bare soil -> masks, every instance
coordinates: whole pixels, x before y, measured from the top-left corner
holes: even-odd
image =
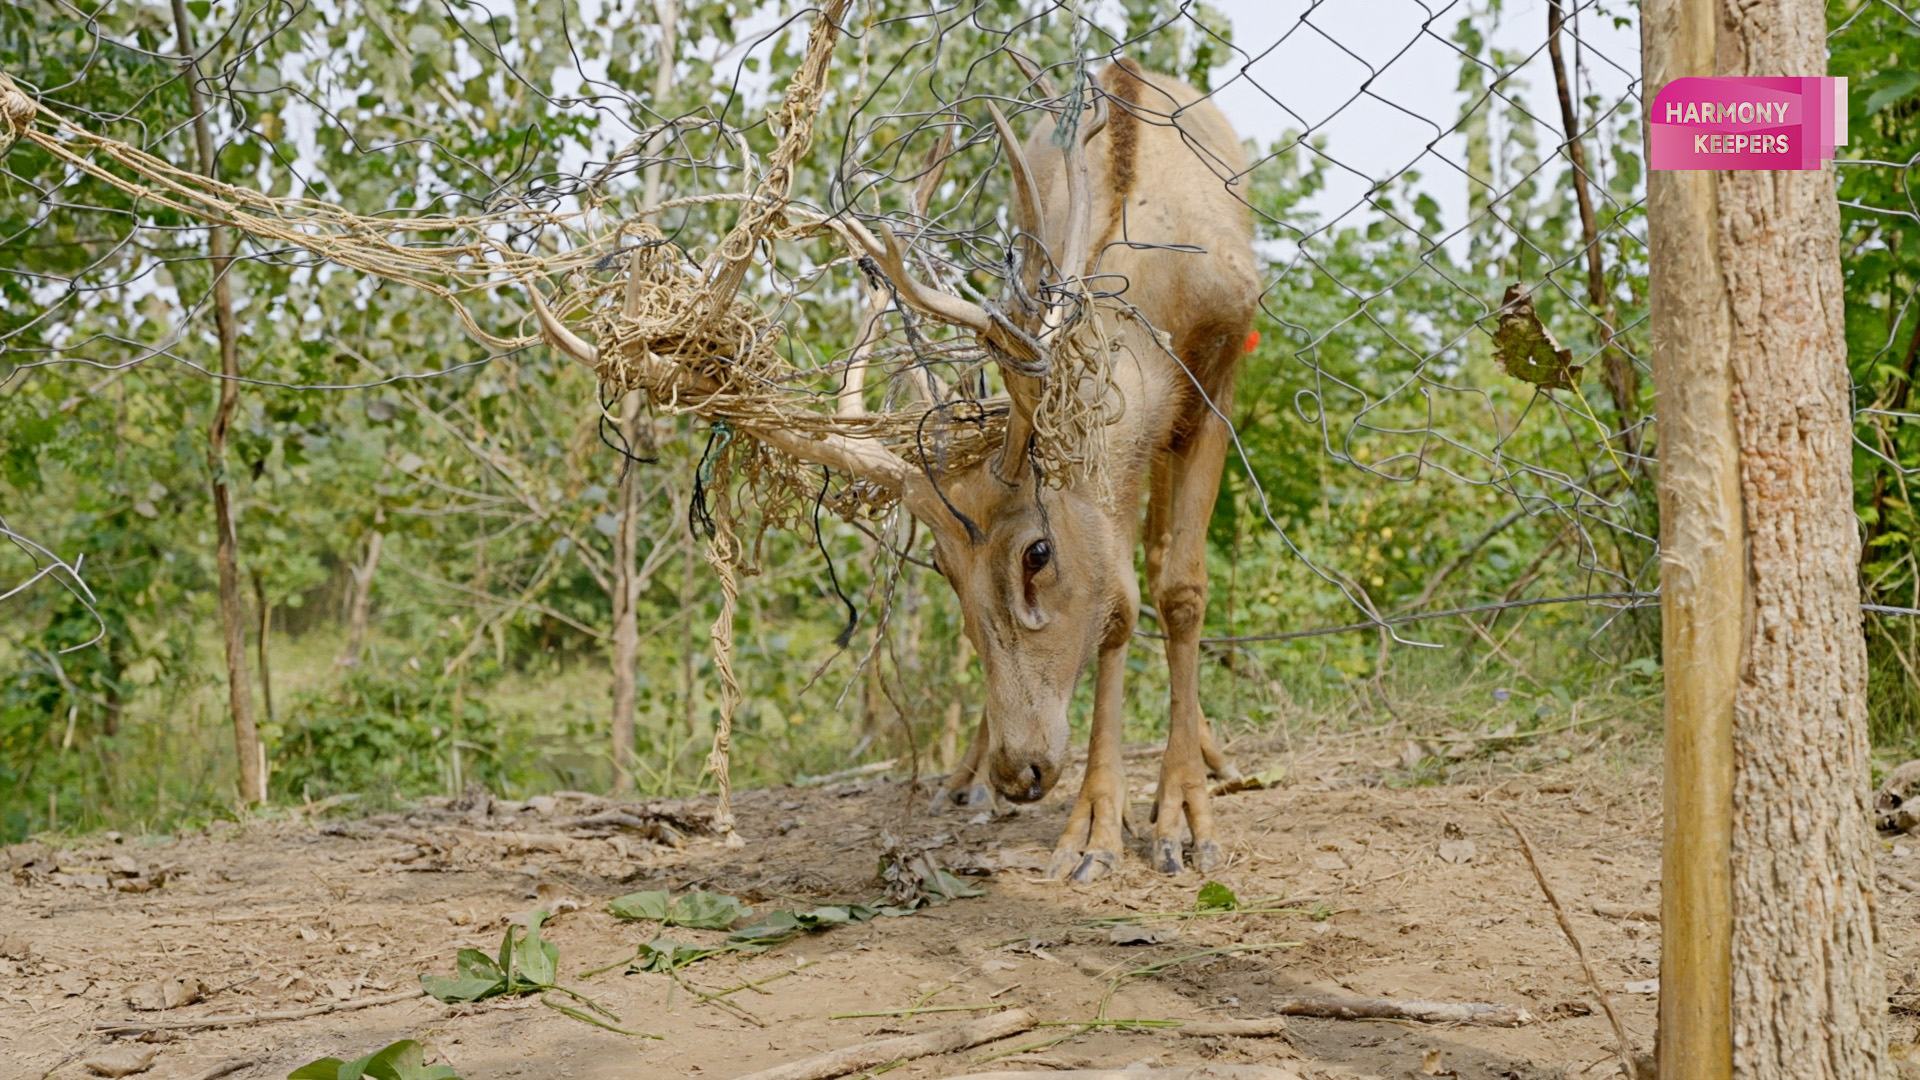
[[[1653,766],[1581,741],[1571,763],[1544,745],[1456,770],[1454,783],[1419,787],[1395,744],[1378,737],[1294,749],[1239,745],[1233,755],[1246,772],[1286,765],[1285,784],[1216,800],[1229,865],[1212,875],[1246,902],[1283,896],[1287,912],[1154,922],[1179,932],[1160,944],[1120,945],[1099,918],[1193,910],[1201,876],[1160,877],[1133,851],[1113,878],[1079,887],[1038,879],[1079,779],[1071,773],[1045,802],[992,821],[925,814],[927,784],[880,776],[820,787],[743,792],[737,801],[747,846],[733,850],[698,835],[675,849],[626,832],[555,826],[597,807],[580,799],[501,808],[483,819],[442,810],[358,820],[260,819],[160,841],[98,837],[56,850],[26,844],[9,852],[14,871],[0,886],[0,1078],[86,1077],[85,1060],[110,1045],[94,1025],[293,1009],[414,989],[420,972],[451,974],[456,948],[497,949],[506,917],[572,894],[585,903],[548,924],[567,983],[659,1041],[601,1031],[525,998],[448,1007],[425,997],[303,1019],[117,1041],[157,1052],[146,1078],[186,1080],[235,1057],[252,1061],[234,1077],[280,1077],[317,1056],[356,1057],[402,1037],[423,1040],[467,1079],[733,1076],[891,1033],[930,1030],[981,1012],[831,1019],[833,1014],[936,1005],[1024,1005],[1043,1020],[1255,1018],[1270,1015],[1276,996],[1311,993],[1503,1003],[1528,1009],[1535,1021],[1513,1028],[1291,1018],[1284,1038],[1182,1038],[1164,1030],[1040,1028],[994,1045],[899,1065],[891,1078],[960,1076],[997,1054],[999,1069],[1225,1062],[1286,1063],[1308,1076],[1542,1079],[1617,1075],[1608,1026],[1499,812],[1524,825],[1636,1042],[1651,1046],[1659,938],[1656,922],[1598,915],[1594,906],[1657,907],[1659,786]],[[731,891],[761,909],[874,898],[876,860],[888,838],[926,847],[947,866],[990,868],[984,897],[811,935],[761,955],[714,957],[673,975],[582,972],[628,957],[656,928],[609,917],[603,901],[642,888]],[[1900,1004],[1920,979],[1910,956],[1920,903],[1897,889],[1881,902],[1898,1038],[1913,1036]],[[206,984],[204,1000],[164,1011],[134,1011],[126,999],[144,983],[186,976]],[[1157,757],[1129,754],[1135,830],[1143,833]],[[1114,983],[1120,973],[1222,946],[1271,946],[1207,955]],[[696,995],[800,970],[730,996],[732,1010]],[[1907,850],[1883,844],[1882,862],[1898,874]],[[670,929],[677,940],[713,940],[719,935]],[[665,808],[697,818],[705,803]]]

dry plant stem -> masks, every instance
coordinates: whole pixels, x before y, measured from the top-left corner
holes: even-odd
[[[1632,1046],[1624,1026],[1592,967],[1583,944],[1573,927],[1568,916],[1539,865],[1529,839],[1520,825],[1501,810],[1500,817],[1513,831],[1525,858],[1550,906],[1563,933],[1576,953],[1586,978],[1601,1006],[1615,1034],[1618,1056],[1624,1075],[1631,1080],[1639,1075],[1633,1061]]]
[[[227,435],[237,403],[238,383],[237,338],[229,279],[232,262],[228,230],[215,224],[209,229],[209,258],[221,367],[215,412],[210,425],[207,458],[216,524],[216,556],[219,602],[226,659],[230,713],[234,731],[239,797],[243,805],[265,800],[265,775],[254,717],[245,651],[245,628],[240,591],[236,536],[225,456]],[[217,162],[207,118],[208,109],[199,89],[201,73],[194,49],[185,0],[173,0],[172,5],[179,51],[188,68],[186,80],[200,169],[209,180],[217,183]]]
[[[894,1062],[953,1052],[1001,1039],[1031,1029],[1036,1021],[1026,1010],[1015,1010],[928,1032],[858,1044],[742,1076],[737,1080],[827,1080]]]
[[[1171,1034],[1184,1037],[1284,1037],[1289,1029],[1285,1020],[1277,1016],[1265,1018],[1217,1021],[1198,1021],[1182,1022],[1179,1027],[1171,1029]]]
[[[300,1009],[203,1017],[186,1020],[174,1021],[105,1023],[94,1026],[95,1033],[105,1035],[137,1035],[159,1031],[183,1031],[235,1027],[260,1023],[300,1019],[337,1012],[351,1011],[411,1000],[425,996],[425,989],[414,989],[387,995],[337,1002]]]

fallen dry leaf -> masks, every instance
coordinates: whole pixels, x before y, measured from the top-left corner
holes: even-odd
[[[143,1072],[150,1068],[158,1053],[158,1047],[110,1046],[94,1053],[84,1059],[83,1066],[96,1075],[108,1077],[122,1077]]]
[[[1438,852],[1440,858],[1448,863],[1465,864],[1470,862],[1477,856],[1477,847],[1473,841],[1461,839],[1444,841],[1439,845]]]
[[[52,978],[53,985],[66,996],[82,996],[92,983],[92,978],[85,971],[69,970],[55,974]]]
[[[191,976],[184,978],[161,978],[138,984],[128,991],[127,1002],[133,1009],[145,1011],[162,1011],[196,1003],[201,999],[204,989],[199,980]]]
[[[1625,982],[1623,989],[1628,993],[1635,994],[1657,994],[1659,989],[1659,980],[1655,978],[1646,980]]]

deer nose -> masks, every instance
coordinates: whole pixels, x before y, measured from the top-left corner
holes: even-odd
[[[1045,796],[1057,775],[1057,769],[1048,762],[1016,759],[1010,760],[1003,759],[995,763],[993,771],[994,786],[1002,796],[1012,801],[1021,803],[1036,802]]]

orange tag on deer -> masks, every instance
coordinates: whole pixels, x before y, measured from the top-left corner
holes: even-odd
[[[1245,352],[1250,353],[1256,350],[1260,343],[1261,337],[1259,330],[1254,330],[1249,332],[1245,340],[1244,347]]]

